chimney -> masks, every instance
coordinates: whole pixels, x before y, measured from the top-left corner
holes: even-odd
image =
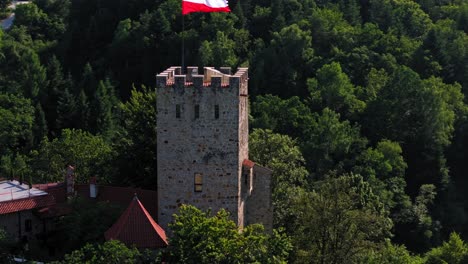
[[[96,198],[98,194],[98,192],[97,181],[96,176],[94,176],[90,178],[89,182],[89,186],[90,190],[89,189],[90,198]]]
[[[75,168],[73,166],[69,165],[68,165],[66,169],[66,178],[65,180],[67,188],[67,195],[73,195],[74,193],[74,180],[75,176],[74,173]]]

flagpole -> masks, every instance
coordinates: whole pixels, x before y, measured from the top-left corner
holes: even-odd
[[[182,53],[181,51],[182,57],[181,70],[181,74],[185,73],[184,72],[185,64],[185,30],[184,19],[185,15],[183,13],[182,18]]]

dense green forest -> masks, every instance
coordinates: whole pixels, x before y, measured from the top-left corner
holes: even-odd
[[[274,170],[273,196],[275,209],[275,226],[282,229],[291,238],[290,263],[465,263],[468,258],[468,247],[461,242],[468,239],[468,124],[468,2],[464,0],[253,0],[229,1],[233,13],[196,13],[181,17],[181,0],[33,0],[31,4],[18,5],[13,28],[0,33],[0,170],[3,177],[22,177],[33,183],[62,180],[64,165],[76,164],[78,180],[85,183],[90,175],[98,175],[99,182],[117,185],[156,186],[156,114],[155,74],[173,65],[180,65],[184,40],[185,65],[249,67],[251,115],[250,155],[252,159]],[[0,9],[4,9],[9,1],[0,0]]]

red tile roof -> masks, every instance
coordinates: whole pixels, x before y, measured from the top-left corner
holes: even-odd
[[[168,244],[165,232],[154,220],[136,196],[135,196],[128,207],[114,225],[110,229],[105,232],[105,239],[110,240],[114,239],[122,242],[128,246],[134,245],[138,248],[157,248],[166,247]]]
[[[51,195],[43,195],[39,196],[36,196],[28,198],[0,202],[0,214],[5,214],[28,210],[45,207],[50,206],[55,204],[55,198]]]
[[[60,183],[54,183],[38,184],[34,184],[33,187],[46,192],[52,195],[57,203],[63,203],[67,201],[66,185],[62,182],[58,182]]]
[[[243,166],[249,168],[253,168],[255,164],[253,161],[246,159],[245,158],[242,164]]]

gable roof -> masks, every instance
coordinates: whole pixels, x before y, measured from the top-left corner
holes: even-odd
[[[157,248],[166,247],[168,244],[165,232],[154,220],[138,199],[136,195],[127,208],[113,226],[108,230],[104,234],[106,240],[110,240],[114,239],[122,242],[128,246],[134,245],[138,248]]]

